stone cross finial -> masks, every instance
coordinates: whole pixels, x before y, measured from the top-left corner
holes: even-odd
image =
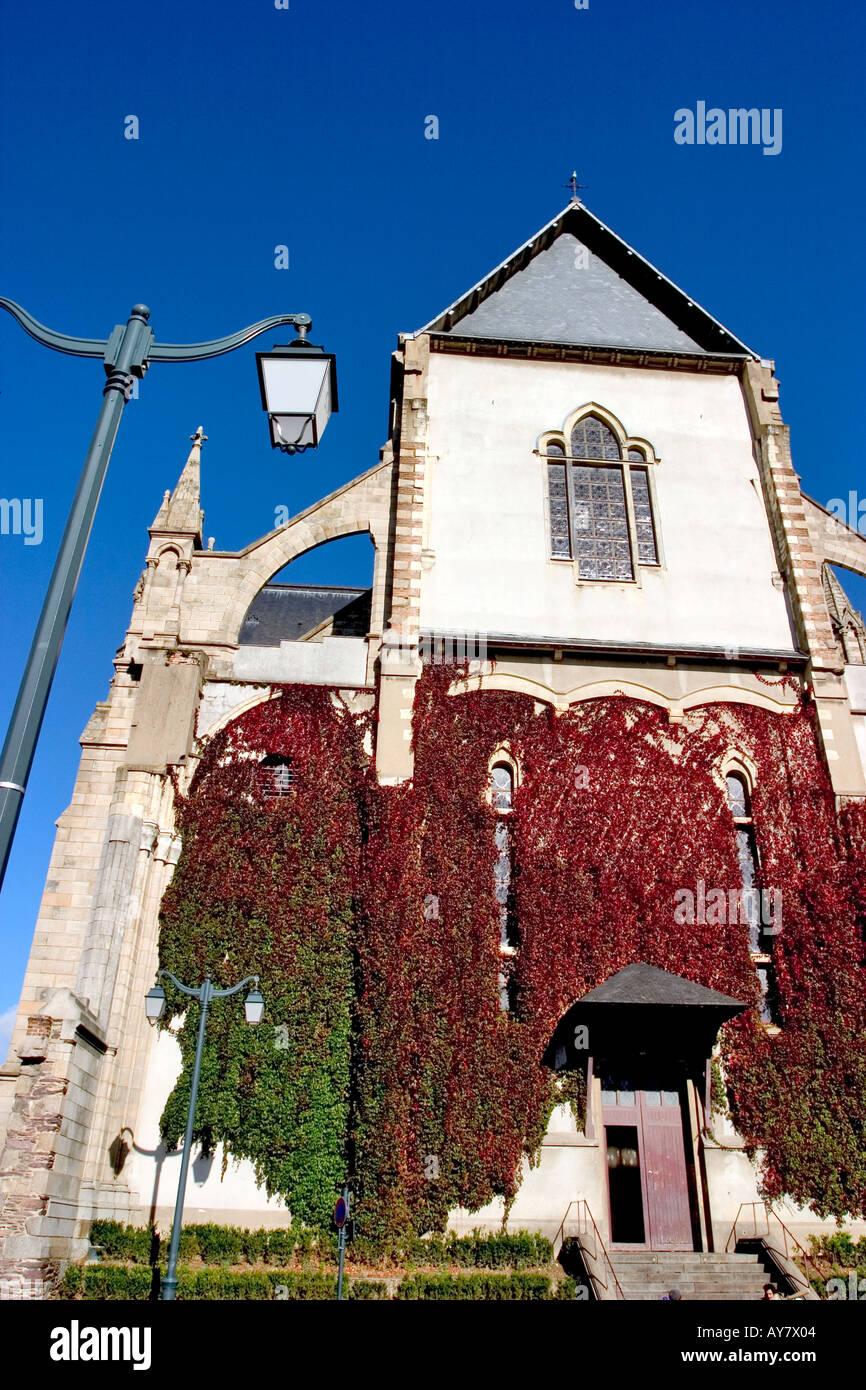
[[[201,445],[206,442],[208,437],[204,434],[203,427],[199,426],[193,436],[189,436],[194,445],[195,444]]]

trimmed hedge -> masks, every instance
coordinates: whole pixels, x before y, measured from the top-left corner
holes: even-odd
[[[489,1233],[476,1230],[465,1236],[451,1234],[409,1242],[405,1247],[385,1252],[362,1239],[351,1244],[352,1257],[356,1262],[377,1265],[384,1258],[400,1267],[453,1265],[462,1268],[526,1270],[550,1265],[554,1259],[551,1242],[541,1235],[526,1231]],[[336,1238],[320,1236],[307,1229],[248,1229],[210,1224],[184,1226],[179,1243],[179,1260],[186,1263],[198,1257],[208,1265],[269,1264],[284,1266],[293,1261],[304,1262],[315,1254],[326,1261],[336,1256]],[[97,1220],[91,1225],[90,1242],[102,1248],[107,1259],[143,1264],[155,1263],[156,1253],[151,1230]],[[164,1261],[171,1233],[162,1238],[158,1252]]]
[[[153,1272],[146,1268],[128,1268],[116,1266],[70,1266],[65,1272],[60,1288],[61,1298],[79,1298],[98,1301],[147,1301],[150,1297],[154,1281]]]
[[[810,1252],[813,1258],[820,1258],[838,1266],[853,1268],[859,1263],[866,1263],[866,1236],[862,1236],[855,1242],[848,1232],[839,1232],[833,1235],[809,1236]]]
[[[254,1271],[237,1272],[218,1269],[193,1270],[179,1267],[176,1299],[202,1301],[323,1300],[334,1299],[336,1292],[336,1278],[328,1274],[294,1270]],[[61,1285],[61,1297],[97,1301],[146,1301],[159,1289],[153,1271],[144,1267],[104,1266],[72,1266],[67,1270]],[[358,1296],[364,1298],[376,1296],[362,1288]]]
[[[330,1274],[291,1270],[258,1271],[196,1270],[180,1268],[176,1299],[205,1301],[332,1300],[336,1297],[336,1278]],[[420,1275],[406,1277],[397,1288],[397,1300],[481,1300],[494,1301],[574,1299],[575,1281],[568,1279],[558,1282],[542,1274],[516,1274]],[[154,1295],[155,1283],[151,1269],[108,1266],[73,1266],[68,1269],[61,1284],[61,1298],[91,1301],[147,1301]],[[386,1300],[389,1296],[385,1280],[346,1279],[346,1293],[349,1300]]]
[[[495,1301],[573,1299],[575,1295],[575,1281],[568,1279],[557,1283],[548,1276],[539,1274],[480,1274],[458,1275],[438,1274],[434,1275],[416,1274],[403,1280],[396,1291],[398,1300],[476,1300]]]
[[[405,1267],[455,1265],[459,1268],[503,1269],[524,1270],[550,1265],[553,1260],[552,1244],[548,1239],[536,1233],[525,1231],[492,1233],[475,1230],[470,1235],[460,1236],[453,1233],[412,1241],[402,1247],[386,1252],[390,1261]],[[352,1244],[352,1257],[359,1262],[377,1263],[382,1257],[382,1250],[361,1239]]]
[[[282,1266],[293,1260],[305,1261],[316,1251],[324,1259],[336,1253],[336,1240],[318,1236],[306,1229],[247,1229],[210,1223],[184,1226],[179,1243],[179,1261],[188,1262],[197,1257],[207,1264],[223,1265],[268,1263]],[[136,1264],[152,1264],[157,1259],[157,1243],[151,1230],[108,1221],[93,1221],[90,1233],[91,1243],[101,1248],[106,1258]],[[163,1262],[167,1256],[170,1230],[159,1240],[158,1253]]]

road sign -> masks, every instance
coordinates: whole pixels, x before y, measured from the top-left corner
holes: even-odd
[[[338,1230],[341,1230],[345,1224],[348,1214],[347,1201],[341,1196],[337,1201],[335,1205],[333,1216],[334,1223]]]

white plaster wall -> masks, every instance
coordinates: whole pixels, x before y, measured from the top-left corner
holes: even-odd
[[[866,776],[866,715],[860,714],[852,714],[852,722],[857,746],[865,778]]]
[[[241,710],[265,697],[268,693],[268,686],[240,686],[222,681],[209,681],[203,687],[198,712],[196,729],[200,738],[209,734],[215,726],[232,714]]]
[[[139,1196],[144,1216],[154,1206],[164,1211],[172,1209],[176,1198],[181,1152],[160,1156],[159,1121],[166,1101],[181,1071],[181,1050],[171,1033],[161,1031],[153,1036],[141,1110],[134,1131],[134,1143],[124,1169],[124,1177]],[[256,1181],[252,1165],[248,1160],[230,1160],[224,1179],[221,1175],[223,1156],[222,1146],[218,1146],[206,1175],[197,1158],[200,1150],[196,1146],[189,1172],[184,1218],[186,1222],[220,1222],[282,1226],[288,1224],[288,1215],[284,1201],[269,1198]]]
[[[752,439],[740,384],[735,377],[592,365],[462,357],[433,353],[431,357],[428,394],[429,530],[424,544],[436,554],[432,567],[421,572],[421,625],[425,628],[677,644],[790,649],[793,643],[783,595],[771,582],[777,566],[752,450]],[[568,414],[592,400],[612,411],[629,434],[649,439],[661,461],[655,468],[658,521],[666,567],[640,569],[642,585],[609,583],[575,585],[572,564],[549,560],[545,463],[533,454],[542,431],[560,428]]]
[[[866,714],[866,666],[858,665],[848,665],[845,669],[845,678],[852,710],[859,714]]]
[[[866,666],[847,665],[845,671],[845,678],[852,711],[852,722],[856,743],[865,778],[866,776]]]
[[[366,684],[367,642],[365,638],[336,637],[326,636],[321,641],[311,642],[284,641],[277,647],[240,646],[234,658],[234,674],[238,679],[273,682],[346,686],[362,686]]]

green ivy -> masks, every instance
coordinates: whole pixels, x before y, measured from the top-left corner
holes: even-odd
[[[210,745],[189,799],[178,802],[183,850],[161,913],[160,964],[186,983],[198,983],[207,969],[218,987],[228,987],[246,974],[259,974],[267,1006],[260,1026],[248,1027],[238,999],[217,1000],[210,1006],[196,1114],[196,1139],[209,1149],[220,1141],[228,1158],[248,1157],[267,1193],[285,1198],[296,1221],[325,1229],[331,1216],[334,1188],[346,1171],[353,992],[352,945],[354,882],[360,837],[357,781],[363,730],[345,710],[335,708],[327,691],[309,689],[270,701],[237,720]],[[162,1137],[175,1146],[184,1132],[200,1009],[169,986],[165,1026],[179,1016],[183,1070],[162,1115]],[[287,749],[298,781],[290,796],[265,799],[254,778],[259,757]]]

